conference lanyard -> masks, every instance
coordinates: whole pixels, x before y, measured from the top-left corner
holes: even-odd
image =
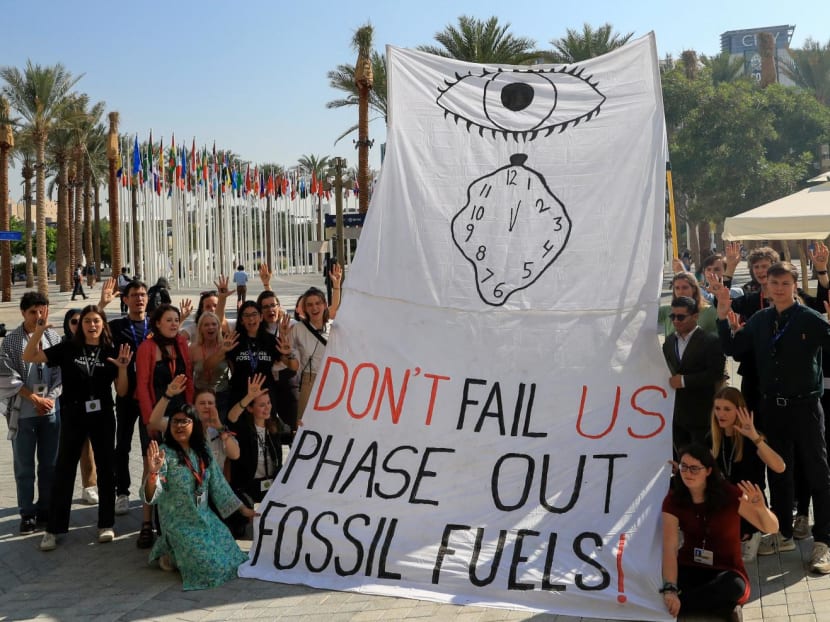
[[[146,317],[144,319],[144,326],[142,336],[140,341],[139,339],[134,324],[132,320],[129,321],[129,325],[131,330],[136,350],[140,344],[145,340],[148,333],[148,321]]]

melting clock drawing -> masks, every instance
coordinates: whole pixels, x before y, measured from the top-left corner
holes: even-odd
[[[526,153],[515,153],[506,165],[471,182],[467,189],[467,202],[451,221],[452,236],[456,246],[473,267],[479,297],[487,304],[501,307],[514,292],[531,287],[564,250],[571,232],[571,222],[564,205],[549,188],[543,174],[528,165]],[[456,123],[464,122],[467,131],[476,131],[481,138],[513,140],[516,145],[562,132],[596,116],[606,99],[589,76],[584,78],[582,68],[564,68],[544,70],[484,70],[478,74],[456,75],[456,81],[446,81],[436,102]],[[480,110],[470,102],[480,102]]]

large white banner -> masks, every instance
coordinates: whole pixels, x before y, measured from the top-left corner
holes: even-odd
[[[474,64],[388,47],[389,128],[386,158],[321,373],[291,454],[261,508],[249,561],[239,570],[242,576],[327,588],[607,618],[654,620],[669,618],[657,590],[661,587],[660,505],[668,485],[672,399],[655,331],[662,262],[665,153],[663,111],[653,34],[600,58],[570,66],[499,67]]]

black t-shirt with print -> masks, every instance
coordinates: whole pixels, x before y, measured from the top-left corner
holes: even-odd
[[[81,408],[89,399],[100,399],[102,410],[112,408],[113,400],[112,384],[118,374],[118,368],[106,359],[116,358],[117,353],[114,347],[80,346],[71,341],[60,343],[43,351],[49,367],[61,367],[63,391],[62,396],[64,405]]]

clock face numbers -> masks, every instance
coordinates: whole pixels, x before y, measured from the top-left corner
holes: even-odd
[[[453,239],[460,252],[472,264],[478,294],[484,302],[493,306],[502,306],[513,293],[531,286],[554,261],[565,247],[570,233],[571,223],[564,206],[550,190],[541,174],[525,165],[526,157],[523,153],[512,156],[510,164],[472,182],[467,191],[467,203],[453,218],[451,225]]]

